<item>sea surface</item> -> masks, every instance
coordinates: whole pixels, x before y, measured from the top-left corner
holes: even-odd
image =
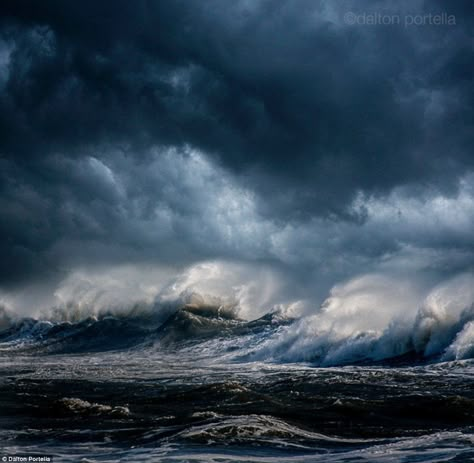
[[[38,454],[54,456],[54,461],[142,462],[465,462],[474,461],[474,362],[469,359],[447,361],[441,356],[422,356],[416,350],[381,359],[357,356],[351,361],[323,362],[321,351],[292,361],[284,342],[296,321],[279,313],[271,313],[251,322],[241,320],[226,310],[188,305],[158,321],[150,315],[89,317],[75,322],[19,319],[0,332],[0,455]]]

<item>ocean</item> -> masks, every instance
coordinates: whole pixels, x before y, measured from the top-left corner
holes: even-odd
[[[474,363],[469,354],[460,359],[445,355],[458,340],[455,330],[446,334],[437,352],[419,349],[419,335],[415,341],[397,339],[388,354],[368,335],[351,337],[343,342],[327,339],[309,345],[295,353],[293,338],[302,331],[301,320],[274,311],[254,321],[240,320],[233,311],[218,307],[186,305],[162,318],[149,313],[109,314],[72,321],[25,318],[14,321],[0,332],[0,455],[48,455],[55,461],[140,462],[457,462],[474,462]]]

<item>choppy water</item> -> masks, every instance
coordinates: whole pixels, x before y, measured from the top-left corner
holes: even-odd
[[[89,318],[76,323],[39,321],[27,319],[15,323],[0,333],[0,445],[3,454],[38,453],[54,455],[57,461],[86,461],[300,462],[463,462],[474,461],[474,363],[471,359],[442,362],[442,356],[428,358],[411,351],[376,363],[367,359],[347,365],[324,367],[313,358],[311,363],[285,361],[283,337],[292,329],[293,321],[274,313],[252,322],[241,321],[228,312],[212,309],[188,307],[177,312],[164,322],[141,316]],[[279,358],[264,355],[278,339]]]

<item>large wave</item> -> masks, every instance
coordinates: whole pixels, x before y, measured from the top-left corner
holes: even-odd
[[[81,352],[118,349],[169,348],[195,349],[197,356],[204,351],[217,358],[222,354],[234,361],[306,362],[319,366],[382,362],[417,362],[455,360],[474,357],[474,275],[463,274],[426,291],[406,280],[373,275],[364,275],[333,287],[328,298],[315,312],[302,315],[300,303],[273,305],[263,316],[260,304],[255,312],[261,315],[247,320],[250,309],[249,294],[240,287],[225,297],[228,286],[218,279],[219,267],[201,288],[211,290],[212,295],[195,292],[201,275],[199,267],[174,280],[151,299],[119,304],[104,303],[102,294],[57,306],[34,318],[16,318],[5,309],[1,309],[0,350],[15,349],[34,353]]]
[[[211,340],[217,351],[222,352],[220,341],[234,339],[239,346],[243,344],[238,339],[245,336],[260,339],[274,332],[276,328],[292,323],[294,319],[281,311],[273,311],[255,320],[248,321],[238,317],[239,311],[237,306],[223,303],[215,298],[202,296],[195,293],[186,293],[172,304],[168,301],[165,307],[159,308],[155,305],[146,307],[133,307],[129,312],[103,313],[97,316],[93,314],[73,322],[67,318],[67,309],[52,309],[50,319],[22,318],[11,322],[8,327],[0,331],[0,352],[18,352],[35,354],[109,351],[121,349],[148,350],[151,355],[158,349],[168,349],[191,348],[197,344]],[[79,312],[72,307],[72,318],[75,319]],[[235,347],[228,345],[229,350],[235,350]]]
[[[254,354],[254,358],[290,362],[309,362],[323,366],[394,360],[456,360],[474,357],[474,277],[470,274],[465,274],[443,283],[432,289],[424,299],[418,309],[402,305],[412,298],[402,297],[407,287],[397,287],[396,282],[379,277],[367,276],[350,281],[348,284],[336,287],[317,314],[302,318]]]

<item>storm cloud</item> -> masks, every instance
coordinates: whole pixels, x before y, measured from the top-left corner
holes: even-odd
[[[163,1],[69,2],[51,1],[3,1],[0,10],[0,286],[7,292],[41,281],[60,281],[80,268],[129,265],[182,269],[205,261],[236,262],[251,266],[264,266],[276,270],[298,299],[319,294],[338,281],[366,271],[445,276],[472,270],[474,254],[473,57],[473,2],[258,1]],[[362,18],[375,13],[402,18],[401,24],[347,24],[348,12]],[[451,15],[455,24],[403,24],[404,16]]]

